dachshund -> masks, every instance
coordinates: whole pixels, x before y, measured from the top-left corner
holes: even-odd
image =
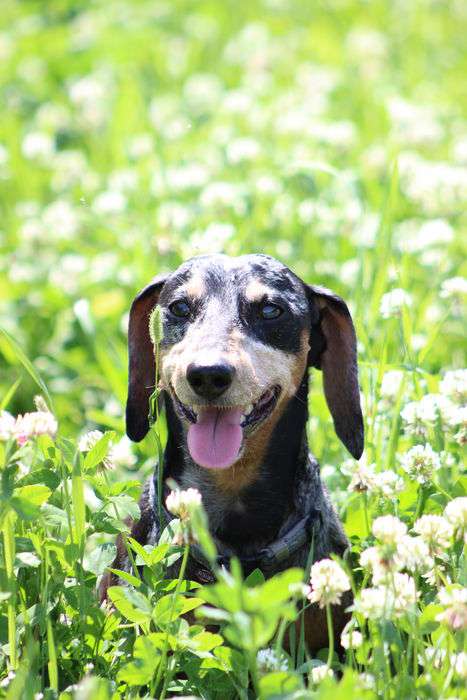
[[[148,330],[149,317],[156,304],[161,308],[164,335],[160,345],[160,386],[165,406],[168,434],[162,467],[164,483],[169,476],[183,489],[194,487],[200,492],[220,561],[227,565],[231,556],[238,557],[245,575],[259,567],[267,578],[292,566],[304,567],[316,561],[335,553],[342,556],[348,548],[348,541],[320,477],[319,465],[308,449],[307,436],[309,367],[322,370],[324,392],[337,435],[356,460],[362,455],[364,434],[358,379],[356,336],[351,316],[345,301],[326,288],[306,284],[287,267],[272,257],[260,253],[235,257],[217,254],[194,257],[173,272],[155,277],[132,302],[129,321],[129,381],[126,417],[127,435],[138,443],[149,431],[149,400],[154,388],[154,350]],[[157,475],[147,481],[140,500],[140,520],[131,524],[131,536],[142,544],[157,544],[163,525],[158,519]],[[315,604],[306,609],[305,636],[311,652],[327,645],[326,615]],[[192,546],[185,577],[203,584],[215,580],[201,552]],[[332,606],[335,634],[339,634],[348,618],[344,610],[352,598],[346,594],[340,606]],[[120,537],[114,569],[129,570],[127,554]],[[101,582],[101,597],[105,600],[107,587],[120,581],[109,572]]]

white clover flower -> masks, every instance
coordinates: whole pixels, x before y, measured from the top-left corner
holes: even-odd
[[[375,464],[368,465],[363,461],[355,464],[350,482],[347,489],[351,491],[362,492],[371,491],[376,488],[377,476],[375,470]],[[345,464],[354,466],[353,460],[348,460]]]
[[[415,582],[413,578],[407,574],[403,573],[396,573],[392,582],[394,593],[394,613],[396,617],[398,617],[415,608],[418,599],[420,594],[417,592]]]
[[[323,559],[312,565],[310,576],[311,591],[309,598],[311,602],[317,602],[321,608],[329,604],[336,604],[340,603],[341,595],[346,591],[350,589],[350,581],[347,575],[340,565],[331,559]]]
[[[467,679],[467,652],[461,652],[451,656],[451,667],[453,667],[455,671],[456,675],[463,679]]]
[[[407,526],[395,516],[389,515],[378,517],[373,523],[372,530],[374,536],[384,544],[390,545],[394,546],[407,532]]]
[[[171,491],[167,497],[166,502],[166,506],[169,512],[178,517],[183,521],[189,521],[191,510],[200,506],[202,501],[200,492],[196,489],[190,488],[186,490],[181,490]]]
[[[435,669],[439,670],[441,668],[446,657],[446,650],[440,647],[429,646],[425,648],[424,655],[420,655],[420,663],[427,665],[432,665]]]
[[[6,441],[10,439],[14,436],[14,431],[16,420],[9,412],[2,410],[0,413],[0,441]]]
[[[91,450],[99,440],[103,437],[103,433],[99,430],[95,429],[88,432],[81,437],[78,443],[78,448],[80,452],[87,452]],[[112,470],[116,466],[113,457],[113,447],[111,443],[109,443],[106,456],[101,460],[102,467],[107,470]]]
[[[316,684],[320,683],[327,678],[333,678],[334,674],[333,670],[328,666],[324,664],[320,664],[322,665],[314,666],[311,670],[310,675],[312,683]]]
[[[418,572],[426,573],[432,570],[434,566],[434,561],[430,554],[429,547],[422,537],[412,537],[408,535],[404,535],[397,543],[396,551],[394,556],[398,569],[404,568],[413,573]]]
[[[17,416],[13,432],[15,438],[19,445],[23,445],[31,438],[46,434],[54,438],[58,428],[58,424],[53,414],[48,411],[36,411]]]
[[[447,279],[441,284],[440,297],[447,299],[451,298],[462,297],[467,294],[467,279],[458,275],[457,277]]]
[[[467,442],[467,406],[453,406],[449,410],[449,415],[446,411],[444,418],[445,418],[446,428],[453,433],[452,437],[460,446],[464,446]]]
[[[128,437],[125,435],[117,442],[112,444],[109,453],[110,462],[115,466],[130,467],[135,465],[137,461],[137,458],[132,449],[132,443]]]
[[[80,452],[87,452],[103,437],[103,433],[99,430],[95,429],[97,430],[92,430],[82,435],[78,442],[78,448]]]
[[[183,243],[182,249],[187,256],[205,254],[217,252],[222,252],[227,242],[232,238],[235,233],[235,228],[232,224],[225,222],[211,222],[204,231],[197,231],[192,234],[188,240]]]
[[[440,392],[456,403],[463,404],[467,402],[467,369],[460,369],[456,370],[447,371],[440,383]]]
[[[438,598],[440,603],[444,608],[443,612],[437,615],[436,620],[441,622],[455,631],[462,630],[467,628],[467,588],[458,586],[453,586],[449,588],[441,588],[438,593]]]
[[[448,398],[439,394],[426,394],[420,401],[408,403],[401,412],[405,432],[414,436],[426,438],[429,427],[433,427],[439,419],[445,424],[450,417],[452,417],[453,404]]]
[[[450,547],[453,534],[453,529],[450,523],[442,516],[429,514],[424,515],[415,522],[414,529],[428,545],[432,556],[443,556],[446,549]]]
[[[194,189],[199,189],[205,186],[209,179],[209,172],[205,166],[200,163],[194,162],[174,167],[168,168],[166,174],[166,181],[170,191],[175,192],[182,192]]]
[[[384,402],[390,406],[393,404],[398,395],[404,376],[404,372],[401,370],[390,370],[385,372],[382,379],[380,389],[380,395]]]
[[[238,184],[218,181],[209,183],[202,191],[200,197],[200,203],[202,207],[208,209],[229,208],[239,215],[243,215],[246,211],[246,204],[244,198],[244,192],[242,187]]]
[[[380,584],[386,582],[388,576],[397,571],[397,565],[394,557],[385,553],[378,547],[374,546],[363,550],[360,555],[360,563],[362,567],[367,569],[371,572],[374,584]]]
[[[380,306],[380,311],[382,318],[386,319],[399,316],[403,307],[406,306],[410,306],[412,302],[412,298],[410,294],[404,290],[396,287],[389,292],[385,293],[381,299]]]
[[[404,489],[404,482],[402,478],[393,471],[388,469],[381,472],[375,473],[373,486],[372,490],[377,494],[385,498],[393,498]]]
[[[444,512],[444,516],[453,528],[454,534],[460,538],[464,537],[464,541],[467,545],[467,497],[458,497],[449,502],[446,506]]]
[[[402,467],[411,478],[422,484],[428,483],[431,479],[435,470],[441,469],[441,462],[439,454],[433,450],[429,444],[424,445],[417,445],[408,450],[406,453],[398,457],[400,463]]]
[[[277,655],[276,651],[272,648],[258,650],[256,660],[260,672],[265,673],[276,671],[287,671],[289,666],[287,658],[283,655]]]
[[[340,640],[341,644],[344,649],[350,649],[348,648],[357,649],[362,645],[363,641],[363,637],[360,631],[356,629],[352,626],[352,621],[350,621],[344,628],[341,634]]]
[[[384,586],[376,586],[378,587],[366,588],[361,590],[354,604],[354,609],[368,619],[375,620],[388,619],[391,615],[394,604],[394,596],[390,589]]]

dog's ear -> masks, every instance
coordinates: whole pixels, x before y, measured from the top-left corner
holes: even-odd
[[[128,437],[132,440],[138,442],[144,438],[149,429],[148,415],[149,411],[149,399],[154,390],[155,369],[154,350],[149,334],[149,315],[158,302],[160,293],[168,275],[161,275],[156,277],[137,295],[132,304],[130,312],[128,333],[129,367],[128,395],[126,407],[126,428]]]
[[[349,310],[344,300],[326,288],[306,285],[311,317],[310,349],[308,361],[310,365],[323,370],[323,381],[325,397],[332,416],[336,433],[352,455],[357,459],[361,457],[364,445],[364,430],[359,391],[356,340],[355,330]]]

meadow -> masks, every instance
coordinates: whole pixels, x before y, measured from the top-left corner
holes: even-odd
[[[175,697],[345,700],[355,698],[455,700],[465,698],[467,603],[464,550],[467,520],[463,458],[466,440],[467,377],[463,315],[467,286],[465,263],[467,180],[467,5],[461,1],[421,0],[251,0],[247,3],[169,0],[3,0],[0,23],[0,448],[0,699],[106,700]],[[337,579],[315,568],[311,588],[325,602],[339,579],[355,593],[353,616],[342,640],[343,654],[325,648],[312,658],[299,635],[284,643],[287,629],[308,604],[310,572],[293,569],[266,582],[258,570],[245,581],[235,563],[211,587],[164,579],[166,566],[187,554],[183,542],[195,537],[212,557],[202,506],[192,502],[172,526],[186,534],[175,545],[167,530],[156,548],[126,541],[142,576],[127,574],[128,586],[112,591],[113,605],[100,605],[95,588],[114,558],[116,533],[126,533],[125,517],[137,517],[140,488],[157,462],[157,440],[165,440],[164,418],[137,446],[125,437],[124,412],[127,378],[126,330],[131,299],[156,273],[174,269],[189,256],[217,251],[234,255],[261,251],[279,258],[306,281],[330,287],[348,302],[356,325],[366,436],[364,457],[356,463],[337,439],[322,392],[320,371],[313,371],[308,438],[351,542],[349,557],[330,566]]]

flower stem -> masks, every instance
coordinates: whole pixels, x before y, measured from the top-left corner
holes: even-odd
[[[334,630],[333,626],[331,609],[330,604],[326,604],[326,614],[327,626],[328,630],[329,644],[327,664],[328,667],[331,668],[334,652]]]

